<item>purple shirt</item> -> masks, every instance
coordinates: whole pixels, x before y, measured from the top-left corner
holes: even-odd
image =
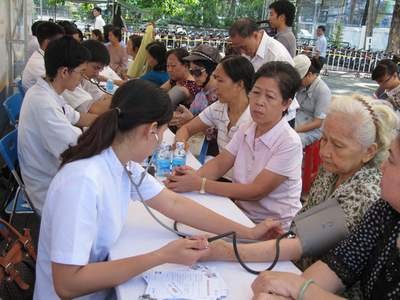
[[[303,154],[301,141],[298,135],[290,126],[284,117],[274,127],[260,137],[255,138],[256,124],[252,121],[249,123],[241,125],[226,148],[235,158],[233,169],[233,182],[238,183],[247,184],[253,182],[260,172],[265,169],[288,178],[278,186],[278,187],[259,201],[237,201],[238,206],[245,212],[250,219],[257,223],[262,221],[267,218],[272,218],[280,221],[284,229],[288,229],[292,220],[296,214],[301,208],[300,196],[302,187],[301,176],[302,156]]]

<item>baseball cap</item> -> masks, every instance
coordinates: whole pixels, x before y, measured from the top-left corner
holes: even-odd
[[[293,60],[294,60],[295,68],[300,76],[301,80],[302,79],[306,76],[311,65],[311,60],[306,55],[302,54],[295,56]]]
[[[183,60],[188,61],[197,61],[201,60],[205,61],[209,61],[213,62],[217,64],[221,61],[221,56],[218,49],[205,44],[200,44],[200,45],[193,49],[188,56],[184,57]]]

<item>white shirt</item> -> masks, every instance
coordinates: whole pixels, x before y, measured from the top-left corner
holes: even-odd
[[[38,41],[36,36],[32,36],[28,43],[27,50],[27,57],[29,57],[30,58],[34,52],[39,50],[40,49],[40,45]]]
[[[284,45],[275,39],[271,37],[263,30],[263,36],[260,43],[255,56],[252,58],[248,56],[243,54],[252,64],[256,72],[263,65],[268,62],[275,61],[282,61],[287,62],[293,66],[294,66],[294,61],[290,54]],[[296,99],[293,100],[288,110],[288,113],[285,117],[287,121],[294,119],[296,115],[296,110],[300,107]]]
[[[41,48],[37,51],[35,51],[29,59],[23,71],[22,76],[22,84],[25,90],[27,90],[35,84],[38,78],[43,77],[44,77],[46,73],[45,69],[44,56],[44,52]]]
[[[92,99],[98,101],[96,100],[100,100],[105,94],[98,86],[93,83],[92,84],[89,80],[83,79],[81,82],[82,88],[91,95]]]
[[[315,46],[315,50],[319,52],[319,56],[324,58],[326,57],[327,47],[327,41],[325,35],[320,35],[322,36],[318,36]]]
[[[250,60],[256,72],[263,65],[268,62],[275,61],[284,61],[289,63],[294,67],[294,62],[290,54],[283,44],[269,36],[264,30],[263,32],[263,36],[260,43],[255,56],[252,58],[248,56],[243,54],[243,56]]]
[[[21,110],[18,127],[18,155],[22,177],[26,187],[27,192],[34,206],[41,212],[44,202],[46,198],[47,190],[51,180],[55,175],[59,167],[60,162],[59,157],[62,152],[67,149],[69,145],[76,143],[78,137],[81,133],[80,129],[72,125],[64,112],[66,105],[62,106],[63,98],[54,91],[43,79],[39,78],[37,82],[25,95]]]
[[[103,26],[107,25],[106,24],[101,15],[99,15],[95,18],[94,29],[97,29],[101,31],[102,33],[103,31]]]
[[[92,96],[83,88],[81,82],[73,91],[65,90],[62,94],[62,96],[69,105],[77,111],[87,113],[89,110],[91,105],[95,102]]]
[[[76,161],[65,165],[51,182],[42,217],[36,268],[36,279],[34,299],[39,300],[45,299],[47,300],[58,299],[54,289],[51,268],[51,262],[63,264],[82,266],[90,263],[99,262],[107,260],[110,248],[114,245],[120,234],[125,221],[130,200],[140,200],[136,190],[131,184],[127,174],[111,147],[90,158]],[[139,187],[140,192],[144,200],[151,199],[160,193],[164,187],[153,177],[148,174]],[[137,163],[132,162],[128,164],[128,168],[133,174],[131,179],[138,184],[141,173],[145,170]],[[78,299],[104,299],[108,291],[104,291],[88,295]]]
[[[247,123],[252,120],[251,118],[249,106],[248,106],[239,118],[236,124],[233,124],[229,130],[228,129],[230,122],[228,114],[228,104],[217,101],[212,104],[204,109],[199,115],[200,120],[205,124],[210,127],[214,127],[218,130],[217,141],[219,151],[222,151],[232,138],[234,134],[239,128],[241,124]]]
[[[109,66],[105,66],[101,72],[99,74],[102,76],[106,77],[107,79],[118,80],[122,80],[120,76]]]

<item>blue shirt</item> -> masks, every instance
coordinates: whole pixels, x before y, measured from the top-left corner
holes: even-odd
[[[159,71],[151,70],[139,78],[141,79],[150,81],[154,83],[159,86],[160,86],[166,82],[169,78],[168,73],[165,71]]]

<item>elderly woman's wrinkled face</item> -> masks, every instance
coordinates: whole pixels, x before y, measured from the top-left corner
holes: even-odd
[[[382,172],[383,174],[381,182],[381,197],[388,202],[396,211],[400,212],[400,195],[399,191],[400,181],[400,137],[393,141],[389,151],[389,156],[387,160],[383,163],[382,168]]]
[[[340,176],[351,176],[356,172],[367,162],[371,159],[371,153],[361,145],[356,136],[357,128],[357,122],[352,115],[340,113],[330,113],[325,119],[322,130],[323,132],[320,144],[320,155],[323,167],[328,171],[336,174]]]

